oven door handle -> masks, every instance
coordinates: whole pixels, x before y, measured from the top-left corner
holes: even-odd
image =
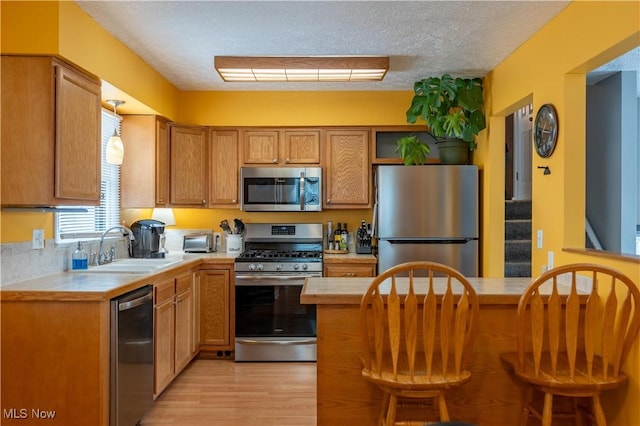
[[[301,173],[300,171],[300,185],[299,198],[300,206],[299,206],[301,211],[304,211],[306,202],[305,199],[305,174],[303,170]]]
[[[284,285],[303,285],[305,278],[319,277],[320,274],[316,275],[293,275],[289,276],[285,275],[235,275],[235,286],[261,286]]]
[[[240,338],[236,337],[235,341],[242,344],[253,345],[284,345],[288,346],[293,345],[300,345],[317,344],[317,338],[303,339],[287,340],[284,337],[283,340],[257,340],[244,338]]]

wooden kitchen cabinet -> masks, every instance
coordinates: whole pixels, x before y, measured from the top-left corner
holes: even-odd
[[[101,84],[99,79],[57,58],[46,56],[31,56],[27,57],[2,55],[1,60],[2,77],[1,82],[1,139],[2,147],[1,176],[2,206],[98,205],[100,201],[101,159]]]
[[[275,165],[320,164],[320,139],[321,141],[320,130],[314,129],[253,129],[242,131],[242,159],[244,165]]]
[[[325,178],[325,199],[322,207],[329,209],[336,208],[368,208],[372,206],[370,185],[371,181],[371,166],[369,152],[369,130],[332,129],[326,131],[325,152],[326,173]]]
[[[200,337],[201,351],[225,351],[232,350],[233,346],[232,337],[234,333],[234,306],[233,287],[231,281],[231,267],[219,267],[214,269],[201,269],[200,296]]]
[[[374,277],[376,264],[342,263],[340,264],[324,264],[323,271],[323,277]]]
[[[209,135],[209,169],[210,173],[209,186],[209,207],[228,208],[237,208],[239,204],[239,151],[238,130],[215,130],[211,129]]]
[[[195,354],[192,340],[194,335],[193,330],[194,323],[193,310],[193,283],[191,271],[161,281],[154,286],[154,313],[155,317],[154,330],[154,396],[158,396],[187,365]]]
[[[175,285],[173,279],[168,279],[155,285],[154,292],[154,397],[159,395],[168,385],[174,379],[175,365],[175,306],[174,302],[175,296]]]
[[[208,189],[207,185],[208,175],[207,137],[204,127],[170,124],[170,204],[174,206],[197,207],[205,207],[207,202]]]
[[[124,115],[121,125],[121,135],[125,145],[125,154],[121,170],[121,202],[122,208],[145,208],[166,206],[169,201],[169,126],[167,120],[161,117],[152,115]]]

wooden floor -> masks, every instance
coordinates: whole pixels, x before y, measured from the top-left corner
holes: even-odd
[[[165,426],[169,425],[182,426],[228,425],[233,426],[286,426],[316,426],[316,363],[236,363],[230,360],[218,360],[196,359],[173,382],[155,402],[154,407],[143,419],[140,424],[144,426]]]

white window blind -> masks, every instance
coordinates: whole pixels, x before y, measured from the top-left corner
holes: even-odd
[[[120,166],[108,164],[106,160],[106,148],[108,140],[113,134],[115,126],[120,132],[120,116],[116,117],[113,113],[102,109],[101,129],[102,153],[101,160],[102,164],[100,206],[76,206],[87,209],[87,213],[77,213],[63,212],[55,214],[55,236],[56,242],[68,242],[99,237],[101,233],[110,227],[120,224]]]

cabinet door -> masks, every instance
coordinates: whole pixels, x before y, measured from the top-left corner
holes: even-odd
[[[279,164],[279,132],[276,130],[272,131],[246,130],[243,133],[243,164]]]
[[[207,167],[207,147],[205,130],[201,128],[182,126],[171,126],[170,137],[170,197],[172,205],[181,205],[197,207],[206,206],[208,172]]]
[[[51,57],[24,57],[3,55],[1,59],[2,68],[1,89],[1,132],[2,148],[1,181],[2,205],[44,205],[48,206],[70,204],[99,205],[100,189],[100,134],[101,130],[100,109],[100,81]]]
[[[170,138],[169,125],[165,120],[158,118],[156,121],[155,148],[155,195],[156,193],[155,204],[158,206],[166,206],[169,201],[169,174],[170,168],[169,164],[170,152]]]
[[[192,291],[193,295],[192,300],[192,319],[193,323],[192,332],[192,355],[194,355],[198,352],[200,344],[200,295],[201,277],[202,275],[201,271],[195,271],[192,276]]]
[[[326,264],[325,262],[323,276],[328,277],[372,277],[376,274],[374,273],[375,265],[373,264]]]
[[[230,270],[201,270],[200,303],[200,332],[201,344],[219,347],[223,349],[230,349]]]
[[[239,194],[238,158],[239,160],[238,132],[234,130],[211,130],[209,143],[210,163],[210,178],[209,185],[210,189],[209,202],[209,207],[220,207],[237,208],[239,201],[238,192]]]
[[[168,125],[164,119],[151,115],[125,115],[121,127],[122,135],[125,145],[125,154],[123,163],[121,167],[121,202],[122,208],[148,208],[167,203],[168,175]]]
[[[193,322],[193,295],[190,285],[187,290],[181,293],[176,295],[175,328],[176,337],[175,338],[175,373],[178,374],[189,362],[191,358],[192,352]],[[187,278],[190,280],[190,276]]]
[[[327,165],[324,208],[356,208],[371,207],[370,185],[371,179],[371,168],[369,154],[369,130],[327,130],[326,135],[326,148],[325,161]]]
[[[101,168],[101,91],[99,85],[80,74],[65,66],[58,64],[56,68],[56,146],[55,179],[56,197],[65,199],[82,200],[98,203],[100,198]]]
[[[174,279],[168,279],[156,284],[154,290],[154,395],[160,394],[172,380],[174,376],[175,368],[175,286]]]
[[[320,130],[285,130],[283,139],[284,149],[284,162],[287,164],[320,164]]]

